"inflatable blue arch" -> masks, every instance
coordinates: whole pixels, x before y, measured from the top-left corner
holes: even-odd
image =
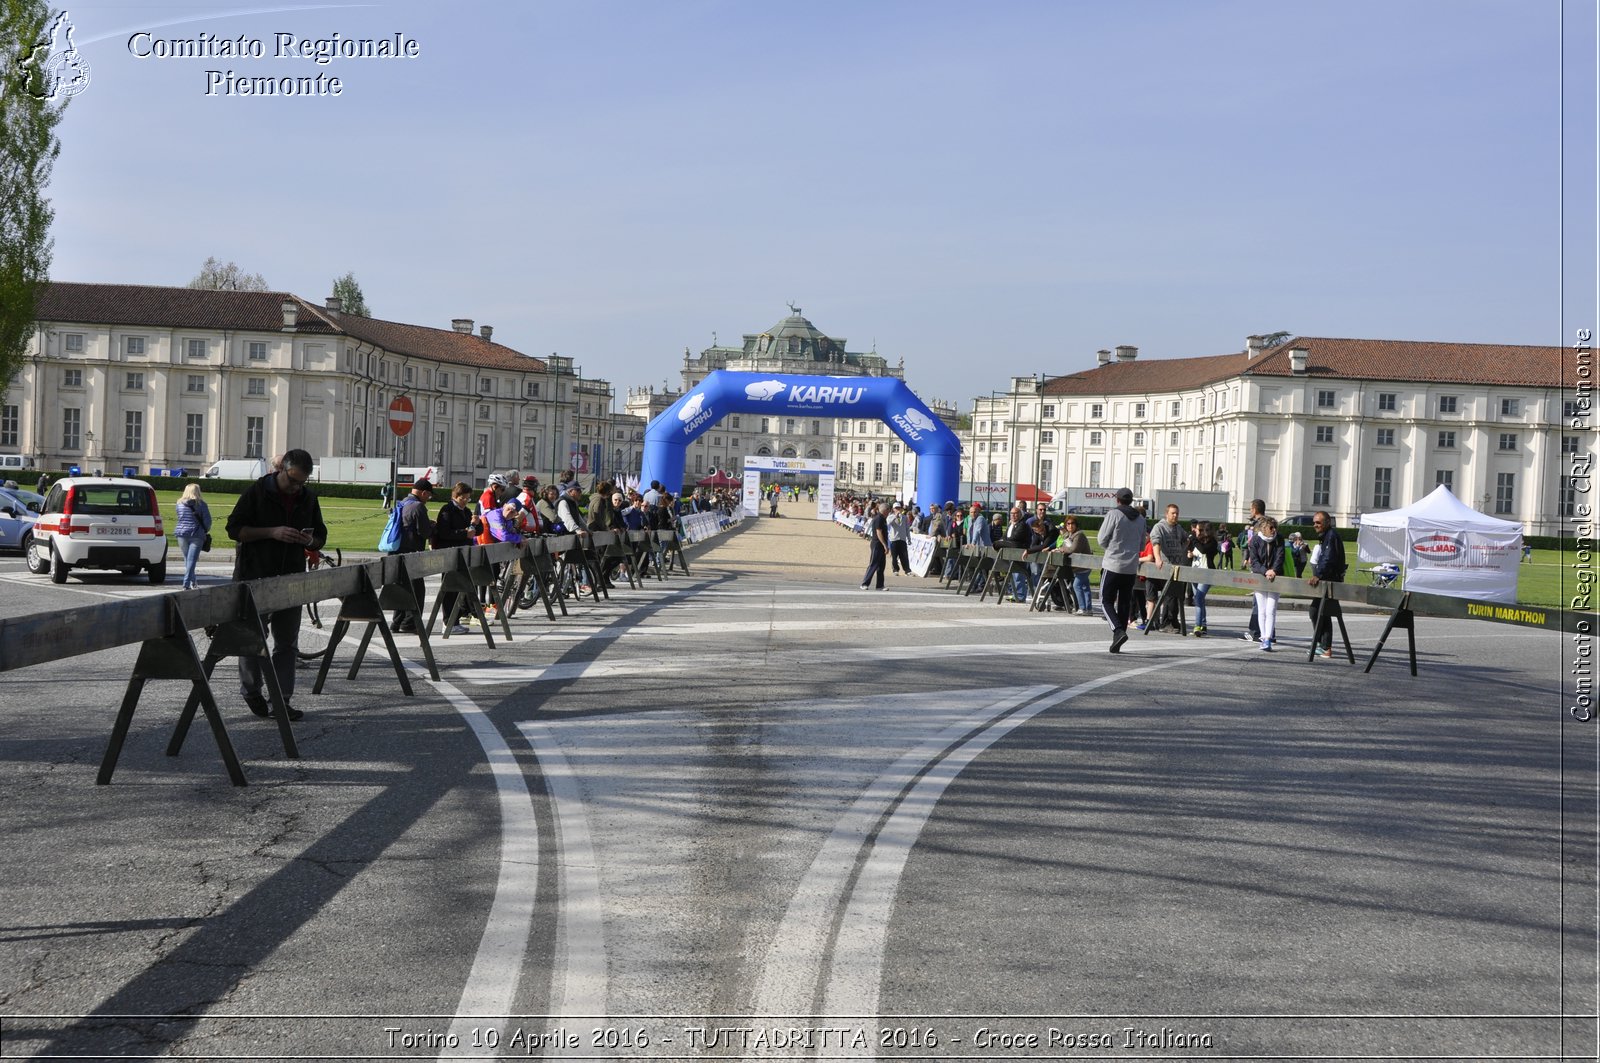
[[[956,499],[959,484],[961,447],[953,432],[934,415],[898,377],[797,376],[717,370],[652,421],[646,429],[641,478],[645,484],[655,479],[674,492],[684,483],[686,446],[731,413],[796,414],[834,418],[882,420],[917,456],[917,495],[920,505]]]

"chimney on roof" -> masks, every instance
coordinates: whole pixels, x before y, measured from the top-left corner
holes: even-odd
[[[336,294],[330,294],[325,301],[325,307],[328,311],[336,313],[342,312],[342,298]]]
[[[286,299],[282,302],[281,307],[283,322],[282,331],[293,332],[297,330],[298,305],[295,301]]]
[[[1130,362],[1136,359],[1138,354],[1138,347],[1130,345],[1120,345],[1115,348],[1117,361]]]
[[[481,325],[480,330],[481,338],[486,342],[492,342],[493,331],[493,326],[487,325]]]
[[[1106,349],[1101,349],[1097,351],[1097,364],[1103,366],[1110,363],[1112,359],[1112,354],[1110,350]]]
[[[455,332],[462,334],[469,335],[473,332],[474,324],[472,319],[457,318],[452,320],[452,327]]]
[[[1306,375],[1308,367],[1309,350],[1302,347],[1290,348],[1289,353],[1291,372],[1296,375]]]
[[[1266,347],[1265,337],[1260,335],[1252,335],[1247,338],[1247,345],[1246,350],[1247,356],[1247,360],[1252,360],[1259,355],[1263,353]]]

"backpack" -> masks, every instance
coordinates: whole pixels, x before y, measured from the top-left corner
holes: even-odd
[[[377,548],[382,553],[399,553],[402,537],[402,512],[404,504],[393,506],[386,525],[378,541]]]

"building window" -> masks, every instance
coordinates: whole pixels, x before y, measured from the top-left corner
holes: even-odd
[[[124,351],[126,355],[133,356],[144,356],[146,349],[145,338],[134,336],[127,336],[124,342]]]
[[[1457,435],[1455,431],[1450,431],[1440,430],[1437,436],[1437,446],[1441,449],[1455,449]]]
[[[204,393],[206,389],[205,384],[205,376],[197,374],[188,374],[186,377],[186,391],[192,393]]]
[[[1397,409],[1397,393],[1379,393],[1377,407],[1379,411],[1392,412]]]
[[[811,430],[810,434],[815,435],[821,435],[820,419],[813,419],[811,422]]]
[[[1441,414],[1446,413],[1456,413],[1458,408],[1456,396],[1440,396],[1438,399],[1438,410]]]
[[[1315,427],[1315,442],[1319,444],[1332,444],[1335,440],[1335,431],[1333,426],[1321,425]]]
[[[1181,416],[1181,400],[1173,400],[1170,404],[1170,416],[1175,418]]]
[[[699,474],[704,472],[704,456],[702,452],[697,452],[694,456],[694,472]]]
[[[988,450],[988,442],[980,440],[978,443],[978,451],[986,453]]]
[[[444,399],[438,399],[435,406],[436,416],[448,416],[448,400]]]
[[[1501,433],[1499,436],[1499,445],[1498,449],[1501,451],[1516,451],[1518,448],[1517,444],[1518,438],[1517,433]]]
[[[443,465],[445,461],[446,431],[439,430],[434,433],[432,462],[436,465]],[[533,459],[536,455],[537,448],[535,441],[530,440],[526,445],[527,454],[529,455],[528,466],[532,467],[536,464]]]
[[[1501,399],[1501,412],[1502,416],[1520,416],[1520,399],[1510,398]]]
[[[1053,459],[1042,459],[1040,466],[1039,482],[1038,486],[1040,491],[1050,493],[1054,492],[1053,481]]]
[[[206,341],[202,339],[188,339],[186,345],[187,357],[193,359],[204,359],[207,353],[206,348]]]
[[[489,437],[487,433],[478,433],[476,437],[475,456],[475,466],[481,468],[488,467],[488,455]]]
[[[250,341],[247,345],[247,351],[248,359],[254,361],[265,361],[268,355],[267,344],[265,341]]]
[[[1332,465],[1327,464],[1319,464],[1314,466],[1313,473],[1311,505],[1326,506],[1330,505],[1331,493]]]
[[[255,396],[260,397],[266,395],[266,382],[265,378],[255,377],[247,378],[247,396]]]
[[[62,409],[62,449],[74,451],[81,448],[82,411],[78,408],[66,407]]]
[[[1179,479],[1178,464],[1175,462],[1170,464],[1169,469],[1169,488],[1174,489],[1178,488],[1179,484]]]
[[[81,388],[83,385],[83,371],[80,369],[64,369],[62,375],[62,386],[68,388]]]
[[[1581,405],[1577,400],[1568,399],[1563,401],[1563,418],[1570,422],[1573,419],[1580,417],[1583,411]]]
[[[885,448],[883,443],[879,442],[874,444],[874,453],[883,453]]]
[[[539,383],[534,381],[529,381],[525,383],[525,396],[531,398],[539,398]]]
[[[865,464],[858,462],[855,466],[855,476],[858,481],[865,481]]]
[[[1102,445],[1103,435],[1101,431],[1095,430],[1088,433],[1089,446],[1098,446]]]
[[[1513,513],[1513,506],[1515,486],[1515,473],[1505,472],[1497,474],[1495,509],[1496,515],[1509,515]]]
[[[485,377],[480,379],[478,388],[479,394],[490,394],[493,390],[493,379]]]
[[[875,462],[873,466],[873,476],[872,478],[874,482],[882,482],[884,479],[883,471],[884,467],[882,462]]]
[[[1580,450],[1580,437],[1564,435],[1562,436],[1561,451],[1563,455],[1577,454]]]
[[[1379,467],[1375,469],[1374,481],[1373,504],[1374,508],[1382,510],[1392,508],[1392,493],[1393,471],[1392,467]]]
[[[890,482],[898,482],[900,477],[900,467],[898,463],[890,463],[890,471],[889,476]]]
[[[1144,465],[1141,461],[1133,464],[1133,473],[1132,490],[1135,496],[1142,496],[1144,488]]]
[[[1395,434],[1393,429],[1384,428],[1376,430],[1376,445],[1382,447],[1390,447],[1394,446],[1394,442]]]
[[[134,391],[141,391],[145,390],[145,374],[142,372],[129,372],[125,374],[125,390]]]
[[[1055,404],[1043,404],[1041,408],[1041,415],[1043,419],[1053,419],[1057,416],[1056,412],[1057,408]]]
[[[184,455],[189,456],[198,456],[204,453],[203,443],[204,429],[204,414],[187,414],[185,426],[185,440]]]
[[[143,452],[143,411],[131,411],[125,411],[124,422],[124,452],[131,454],[138,454]]]
[[[1180,445],[1180,431],[1174,430],[1169,433],[1169,445],[1175,447]]]
[[[443,390],[447,390],[450,385],[450,374],[447,372],[440,372],[438,375],[438,387]],[[537,394],[537,385],[535,385],[535,394]]]
[[[491,407],[486,404],[480,404],[477,408],[478,420],[490,420],[492,415]],[[585,426],[585,434],[587,434],[587,426]]]
[[[68,353],[82,353],[84,350],[84,338],[83,334],[77,333],[68,333],[63,336],[64,351]]]
[[[360,457],[365,456],[364,445],[364,432],[362,427],[358,425],[354,427],[352,448],[353,456]]]
[[[260,458],[265,456],[265,418],[261,416],[247,416],[246,423],[244,450],[244,456],[248,458]]]
[[[1215,430],[1216,438],[1216,442],[1221,444],[1226,442],[1227,434],[1227,425],[1217,425]]]
[[[1323,409],[1330,409],[1336,407],[1336,391],[1329,389],[1318,390],[1316,402],[1317,407]]]
[[[740,419],[737,415],[731,418],[730,427],[737,430],[740,426]]]
[[[1102,463],[1099,461],[1091,461],[1089,465],[1089,481],[1088,486],[1091,488],[1099,488],[1101,485],[1101,471]]]
[[[1454,492],[1453,482],[1454,470],[1444,469],[1436,470],[1435,478],[1436,486],[1443,486],[1449,491]]]
[[[1090,417],[1096,419],[1104,418],[1104,405],[1101,403],[1094,403],[1090,405]]]
[[[403,368],[403,384],[413,384],[415,379],[414,367],[408,365]]]
[[[1043,430],[1041,433],[1041,445],[1051,445],[1055,442],[1054,437],[1054,432],[1051,430]]]
[[[1145,432],[1141,431],[1137,431],[1133,433],[1133,446],[1144,446],[1146,441]]]
[[[1147,405],[1145,402],[1138,402],[1134,404],[1134,418],[1141,419],[1146,417]]]
[[[17,446],[19,442],[19,405],[4,405],[0,410],[0,446]]]

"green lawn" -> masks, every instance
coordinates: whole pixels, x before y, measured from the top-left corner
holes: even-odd
[[[347,553],[362,553],[376,555],[378,542],[388,517],[377,501],[342,498],[320,498],[319,502],[329,531],[328,547]],[[212,513],[214,545],[218,548],[231,548],[233,544],[226,538],[225,524],[238,498],[236,494],[206,492],[203,496]],[[176,504],[182,494],[178,491],[157,493],[169,539],[176,551],[176,538],[171,534],[176,525]]]

